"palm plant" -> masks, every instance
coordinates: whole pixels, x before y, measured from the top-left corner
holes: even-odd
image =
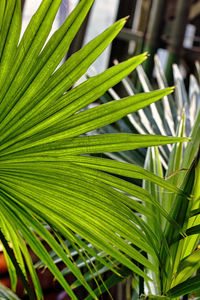
[[[157,274],[154,272],[149,273],[154,281],[154,285],[149,282],[146,286],[150,293],[158,295],[166,294],[171,298],[178,298],[180,296],[200,290],[199,285],[200,281],[199,272],[199,255],[200,251],[198,246],[200,237],[199,232],[200,225],[199,212],[200,196],[199,192],[200,180],[199,146],[200,140],[200,88],[197,80],[192,74],[190,78],[189,94],[187,94],[182,76],[178,66],[174,65],[174,77],[176,88],[175,98],[170,95],[166,96],[163,102],[158,102],[138,112],[129,115],[112,126],[110,125],[100,129],[103,133],[115,131],[116,132],[123,131],[125,127],[131,132],[160,134],[159,133],[181,136],[186,135],[190,137],[189,144],[179,143],[174,146],[154,147],[148,148],[147,152],[143,152],[144,156],[139,152],[115,153],[114,155],[109,153],[104,153],[104,155],[125,162],[136,162],[140,164],[145,163],[145,169],[161,177],[165,176],[167,181],[181,188],[189,195],[191,194],[190,198],[181,199],[173,193],[168,193],[161,188],[143,179],[143,187],[153,196],[154,200],[158,203],[172,216],[179,226],[179,233],[173,227],[160,213],[160,211],[151,204],[145,204],[153,213],[147,217],[144,217],[146,224],[152,228],[155,235],[154,243],[158,250],[159,261],[155,260],[151,255],[147,256],[154,265],[158,265],[159,271]],[[156,79],[160,88],[167,88],[167,82],[157,56],[155,56]],[[140,65],[137,70],[140,81],[145,92],[152,90],[152,87],[143,69]],[[127,77],[122,82],[126,91],[131,95],[137,92],[132,83]],[[110,89],[111,90],[100,99],[104,102],[108,101],[112,98],[119,101],[119,97],[114,90]]]
[[[99,133],[120,132],[125,132],[144,134],[151,134],[176,136],[176,131],[184,112],[186,116],[185,134],[189,136],[193,127],[199,108],[200,90],[198,81],[192,74],[190,77],[190,81],[188,95],[187,94],[182,75],[177,65],[174,65],[174,79],[176,87],[174,97],[171,94],[165,97],[164,96],[164,101],[160,101],[142,109],[133,114],[131,114],[114,124],[109,125],[98,130]],[[118,160],[138,164],[143,166],[146,155],[146,150],[142,149],[137,149],[137,151],[128,151],[125,153],[106,154],[106,156],[112,157]],[[155,56],[155,67],[157,84],[159,88],[164,88],[168,87],[166,79],[160,62],[157,56]],[[139,81],[144,92],[148,92],[154,90],[151,84],[141,65],[136,68],[137,70]],[[163,167],[166,171],[168,167],[169,155],[173,147],[169,145],[164,147],[159,147]],[[128,95],[138,94],[137,88],[133,84],[128,77],[122,80],[122,86],[127,94]],[[101,102],[105,103],[112,100],[119,100],[120,96],[112,88],[101,97]],[[199,69],[197,65],[197,73]],[[198,151],[196,147],[194,151]]]
[[[147,180],[177,195],[181,199],[187,199],[186,193],[172,184],[138,166],[107,159],[87,156],[92,153],[123,151],[143,147],[163,145],[170,143],[187,141],[187,138],[150,135],[138,135],[126,133],[83,136],[88,132],[117,121],[123,117],[154,102],[171,93],[174,88],[169,88],[127,97],[117,102],[115,101],[84,111],[80,110],[97,99],[131,72],[148,57],[145,53],[111,68],[74,88],[76,82],[119,32],[127,19],[120,20],[68,59],[62,66],[58,67],[94,0],[82,0],[63,24],[46,43],[52,24],[61,1],[43,0],[38,10],[32,18],[20,41],[21,23],[21,0],[0,0],[0,121],[0,208],[0,239],[7,262],[13,290],[15,290],[18,275],[22,281],[30,299],[42,299],[42,292],[36,272],[28,251],[29,246],[42,262],[51,272],[73,300],[78,298],[72,289],[80,283],[92,298],[96,299],[99,294],[100,266],[112,271],[118,278],[125,267],[148,281],[152,278],[139,267],[138,263],[152,271],[158,276],[158,264],[155,264],[142,253],[145,252],[158,262],[160,256],[156,245],[157,237],[153,227],[146,222],[140,215],[149,218],[153,210],[143,204],[147,203],[158,210],[177,234],[182,232],[176,221],[147,190],[119,178],[116,175]],[[41,240],[42,238],[57,256],[77,278],[77,282],[70,284],[56,265],[52,253],[46,250]],[[98,287],[94,292],[88,282],[91,278],[95,280]],[[89,269],[87,274],[82,273],[80,266],[81,262]],[[28,272],[32,280],[34,292],[30,289],[28,280]],[[72,248],[82,260],[76,261],[72,253]]]

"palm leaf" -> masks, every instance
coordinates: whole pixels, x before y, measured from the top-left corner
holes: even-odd
[[[165,175],[167,179],[165,182],[180,187],[185,191],[185,195],[178,195],[170,192],[166,186],[152,184],[152,180],[146,180],[144,175],[136,178],[143,178],[143,185],[151,196],[151,201],[147,201],[143,198],[148,214],[142,214],[146,225],[151,231],[152,247],[159,249],[156,256],[152,257],[148,254],[149,260],[156,264],[158,258],[160,266],[160,274],[148,271],[147,272],[156,284],[146,283],[151,298],[159,295],[166,294],[166,291],[192,276],[196,273],[199,267],[198,263],[186,266],[186,260],[191,261],[195,256],[195,252],[198,246],[199,240],[199,171],[198,158],[194,159],[198,151],[200,142],[199,125],[199,84],[193,75],[190,78],[190,84],[189,93],[187,94],[182,76],[178,67],[174,65],[174,74],[175,82],[177,86],[175,96],[169,95],[164,96],[164,101],[160,102],[156,102],[150,107],[145,107],[138,112],[130,114],[122,120],[118,121],[114,126],[104,127],[101,132],[117,133],[125,130],[130,133],[150,134],[164,132],[174,136],[176,131],[176,135],[180,137],[184,137],[185,131],[190,138],[190,142],[186,144],[183,142],[177,143],[172,147],[160,147],[157,149],[148,149],[146,155],[145,168],[149,171],[157,175],[161,176]],[[120,153],[111,154],[105,151],[104,155],[120,162],[139,162],[142,166],[142,159],[141,152],[133,152],[129,151],[125,155]],[[155,57],[155,67],[157,75],[158,86],[161,88],[167,88],[167,82],[157,57]],[[152,91],[152,87],[143,69],[140,65],[137,69],[142,88],[146,92]],[[125,91],[130,95],[137,95],[137,91],[127,77],[122,81]],[[120,97],[112,90],[102,98],[103,103],[114,100],[120,101]],[[130,181],[127,177],[131,174],[127,169],[127,173],[117,170],[117,174]],[[174,222],[167,217],[166,212],[176,220],[179,226],[174,226]],[[164,208],[165,214],[161,213]],[[153,214],[149,214],[150,210]],[[153,292],[156,296],[152,296]]]
[[[119,101],[115,101],[87,110],[79,111],[103,95],[106,91],[125,77],[147,58],[146,53],[115,66],[77,86],[73,87],[76,82],[119,32],[125,22],[124,18],[116,23],[74,55],[60,67],[58,67],[94,0],[82,0],[51,39],[45,44],[61,1],[43,0],[38,10],[33,17],[22,38],[19,42],[21,16],[20,11],[20,1],[7,0],[0,17],[1,33],[0,51],[1,55],[0,66],[1,70],[0,121],[1,136],[0,141],[0,173],[1,177],[0,188],[0,195],[2,242],[7,259],[10,263],[10,272],[15,269],[22,279],[31,298],[31,294],[26,277],[24,258],[32,279],[37,299],[42,299],[42,294],[37,276],[27,250],[28,245],[51,272],[73,300],[78,298],[64,277],[64,273],[60,272],[51,255],[45,248],[40,239],[44,240],[75,276],[79,282],[92,298],[97,299],[96,294],[91,288],[81,271],[80,262],[76,262],[62,240],[67,239],[79,253],[88,270],[93,273],[95,269],[86,259],[87,255],[95,258],[100,265],[114,271],[116,265],[121,264],[147,280],[152,280],[138,265],[138,263],[158,274],[159,270],[157,242],[158,240],[152,229],[140,218],[140,214],[149,215],[150,211],[143,205],[143,201],[151,203],[170,223],[176,229],[177,223],[147,191],[115,176],[119,175],[145,179],[183,196],[183,191],[157,176],[138,167],[109,160],[91,158],[87,154],[104,151],[131,150],[140,147],[187,141],[185,138],[178,138],[155,136],[143,136],[127,134],[117,135],[81,136],[89,131],[102,127],[159,100],[172,92],[172,88],[127,97]],[[154,259],[153,264],[142,252],[148,252]],[[13,289],[16,285],[15,271],[11,276]],[[49,225],[57,239],[48,230]],[[98,251],[105,253],[102,257],[98,255]]]
[[[197,275],[193,277],[176,286],[168,291],[167,293],[169,297],[173,297],[174,298],[179,296],[184,295],[198,291],[199,291],[200,288],[199,287],[200,275]]]

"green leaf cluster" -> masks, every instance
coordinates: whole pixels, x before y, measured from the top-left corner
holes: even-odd
[[[189,93],[187,94],[182,76],[178,67],[174,64],[174,77],[176,85],[175,96],[169,95],[165,96],[162,102],[154,103],[147,107],[133,114],[130,114],[113,127],[109,125],[100,130],[104,133],[121,131],[128,128],[128,132],[151,134],[168,133],[169,135],[181,137],[187,135],[190,139],[189,143],[177,143],[173,146],[155,147],[148,148],[147,152],[139,152],[127,151],[125,155],[121,152],[115,153],[114,158],[119,161],[128,162],[136,162],[142,165],[145,155],[145,169],[153,173],[158,176],[166,178],[166,184],[170,183],[180,188],[185,194],[177,195],[168,191],[160,185],[156,185],[148,180],[143,179],[143,188],[150,193],[159,207],[155,207],[154,203],[146,203],[146,206],[152,213],[144,217],[148,227],[152,228],[157,240],[154,242],[157,249],[159,260],[159,273],[151,272],[151,277],[154,281],[154,284],[149,283],[149,295],[155,294],[157,298],[160,295],[165,295],[174,298],[199,291],[199,268],[200,264],[199,255],[199,231],[200,223],[199,214],[200,196],[199,192],[200,182],[200,168],[199,155],[200,133],[200,108],[199,110],[200,93],[199,82],[192,74],[190,78]],[[167,83],[161,65],[156,55],[155,60],[156,79],[160,88],[167,88]],[[142,67],[138,66],[137,70],[140,82],[145,92],[149,92],[153,89]],[[122,81],[124,88],[129,95],[138,94],[131,81],[127,78]],[[102,102],[106,102],[113,98],[119,101],[120,98],[112,89],[101,98]],[[164,217],[160,209],[161,206],[172,218],[176,222],[177,226]],[[154,264],[158,263],[153,256],[148,255],[149,260]],[[113,157],[108,152],[103,155]]]
[[[116,175],[147,180],[178,195],[179,199],[185,199],[186,187],[183,191],[160,177],[137,166],[107,159],[87,156],[96,153],[122,151],[187,141],[182,137],[175,137],[127,134],[106,134],[86,137],[86,133],[117,121],[128,114],[135,112],[171,93],[174,88],[169,88],[127,97],[118,101],[112,101],[88,110],[81,110],[104,94],[110,88],[118,83],[147,58],[146,52],[117,65],[75,87],[75,83],[115,37],[124,25],[126,18],[118,21],[59,66],[86,15],[93,4],[93,0],[81,0],[77,6],[63,24],[47,41],[53,22],[62,0],[43,0],[39,8],[31,20],[23,36],[20,41],[21,23],[21,0],[0,0],[0,172],[0,237],[8,266],[13,290],[16,290],[18,275],[24,283],[30,298],[42,299],[42,292],[35,268],[31,260],[28,249],[31,248],[41,261],[51,272],[66,291],[71,299],[78,299],[73,289],[80,284],[85,288],[93,299],[97,299],[97,294],[102,292],[96,280],[98,291],[93,291],[87,281],[97,276],[101,281],[101,272],[108,269],[119,275],[123,273],[123,269],[118,271],[116,267],[120,264],[148,281],[152,278],[139,267],[138,263],[159,276],[160,260],[160,252],[157,245],[161,239],[167,241],[159,230],[155,232],[153,226],[149,226],[144,218],[155,217],[158,211],[171,227],[180,233],[175,216],[171,216],[153,196],[149,191],[120,178]],[[75,275],[77,281],[70,286],[64,276],[70,271]],[[55,263],[55,257],[63,261],[67,268],[61,272]],[[29,287],[27,273],[31,275],[35,296]],[[53,252],[47,252],[41,239],[49,245]],[[81,268],[82,264],[87,267],[88,273],[84,274]],[[143,252],[153,257],[154,262],[147,258]],[[77,253],[80,259],[74,259]]]

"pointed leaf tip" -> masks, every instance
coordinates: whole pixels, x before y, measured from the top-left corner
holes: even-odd
[[[174,86],[172,87],[167,88],[163,89],[160,89],[164,91],[165,91],[166,95],[168,95],[174,92],[175,88]]]
[[[129,15],[125,17],[124,20],[127,22],[130,17],[130,15]]]
[[[174,91],[177,87],[176,86],[172,86],[171,89]]]
[[[147,58],[151,56],[148,52],[145,52],[143,53]]]

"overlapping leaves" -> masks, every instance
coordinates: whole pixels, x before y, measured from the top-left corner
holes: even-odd
[[[199,202],[200,198],[199,191],[200,182],[199,155],[200,131],[199,123],[200,113],[199,105],[200,97],[199,81],[192,75],[190,77],[189,94],[187,94],[179,68],[175,64],[174,69],[174,75],[176,86],[175,99],[170,95],[166,96],[164,101],[149,105],[151,106],[130,115],[117,123],[117,126],[108,126],[100,130],[105,133],[114,131],[116,133],[125,129],[129,132],[148,133],[167,133],[181,137],[187,134],[190,138],[190,143],[178,143],[173,146],[148,148],[145,160],[145,168],[149,171],[161,177],[166,176],[167,180],[166,182],[180,187],[185,191],[185,195],[176,195],[176,193],[170,193],[158,185],[153,184],[147,180],[143,181],[143,187],[151,194],[154,201],[170,214],[176,221],[179,226],[175,227],[161,214],[161,210],[150,202],[145,201],[146,209],[153,214],[146,214],[145,219],[149,227],[151,227],[157,239],[155,245],[159,250],[158,256],[160,259],[160,270],[159,274],[152,272],[150,274],[155,283],[152,289],[149,289],[149,294],[154,294],[156,298],[160,295],[166,294],[171,297],[176,297],[197,291],[199,288],[199,221]],[[141,164],[143,159],[142,152],[132,152],[130,151],[125,154],[121,153],[106,153],[103,155],[114,157],[116,160],[129,162],[136,161]],[[155,66],[159,88],[167,88],[167,82],[157,56],[155,58]],[[140,65],[137,70],[142,87],[145,92],[151,91],[152,87],[143,69]],[[136,89],[127,77],[122,82],[126,91],[130,95],[137,94]],[[102,98],[103,102],[110,100],[110,96],[119,101],[120,97],[110,88],[109,94],[105,94]],[[157,260],[149,254],[149,259],[156,264]]]
[[[102,159],[96,160],[84,155],[89,153],[121,151],[181,141],[185,141],[184,138],[155,137],[129,134],[85,137],[85,133],[116,121],[123,117],[156,101],[172,92],[172,88],[129,97],[85,111],[80,110],[104,94],[106,90],[115,85],[146,59],[147,55],[143,54],[111,68],[103,73],[92,78],[76,87],[72,88],[76,82],[119,32],[126,20],[120,20],[71,57],[61,67],[56,70],[94,0],[82,0],[63,24],[44,46],[61,1],[44,0],[28,26],[20,42],[21,15],[20,0],[1,0],[0,27],[0,129],[0,200],[0,225],[2,234],[12,247],[16,260],[6,255],[11,277],[13,290],[17,283],[16,264],[18,264],[26,279],[26,264],[34,284],[36,297],[41,300],[42,294],[39,282],[28,252],[28,245],[54,275],[72,299],[78,299],[38,237],[46,241],[56,254],[74,274],[79,282],[93,298],[98,299],[69,253],[68,249],[62,242],[63,237],[70,242],[74,247],[85,253],[82,257],[86,262],[86,256],[93,257],[103,266],[114,271],[115,260],[146,279],[150,278],[132,261],[134,260],[157,273],[160,265],[151,263],[138,249],[143,250],[158,259],[154,233],[138,215],[133,213],[133,209],[142,214],[147,215],[151,212],[140,202],[134,200],[132,196],[156,206],[167,219],[176,227],[174,220],[153,199],[149,192],[110,174],[146,179],[182,195],[180,190],[160,178],[131,165],[107,161]],[[48,224],[57,236],[60,243],[53,236],[44,224]],[[113,263],[105,257],[105,253],[112,257]],[[98,255],[98,249],[104,252],[104,256]],[[8,245],[2,241],[5,250]],[[89,241],[93,247],[87,246]]]

